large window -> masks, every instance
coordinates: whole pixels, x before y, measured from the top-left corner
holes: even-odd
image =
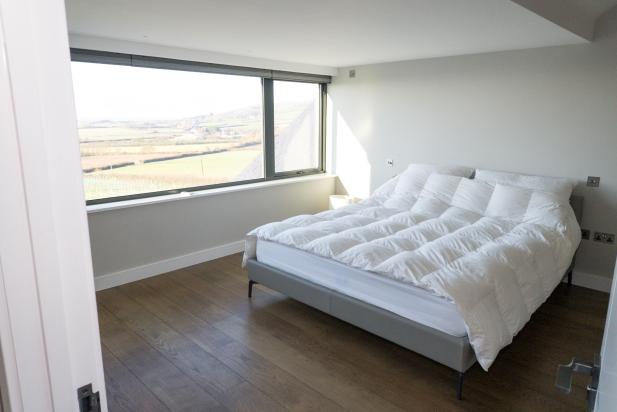
[[[272,179],[323,171],[323,106],[326,77],[212,65],[172,60],[74,50],[72,66],[86,199],[91,204]]]

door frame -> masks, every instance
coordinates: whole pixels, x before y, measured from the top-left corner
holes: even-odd
[[[81,173],[77,125],[72,86],[66,17],[63,0],[0,0],[0,166],[0,269],[0,346],[4,373],[0,381],[6,409],[12,411],[78,411],[77,388],[90,383],[101,395],[102,410],[107,410],[86,210]]]

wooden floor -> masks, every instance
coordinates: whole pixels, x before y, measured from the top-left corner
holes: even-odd
[[[258,285],[251,300],[247,299],[247,275],[240,267],[240,255],[236,255],[103,291],[97,294],[109,408],[112,412],[135,411],[163,411],[244,410],[248,411],[311,410],[423,411],[430,410],[499,410],[532,411],[585,410],[585,378],[576,379],[574,393],[569,396],[558,393],[553,386],[556,366],[575,356],[590,359],[600,348],[608,295],[581,288],[560,286],[508,348],[504,349],[488,373],[476,365],[467,373],[462,402],[455,399],[455,374],[452,370]]]

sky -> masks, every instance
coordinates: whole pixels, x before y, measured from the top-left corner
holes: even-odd
[[[77,114],[79,121],[112,120],[170,120],[221,112],[261,104],[261,78],[144,68],[80,62],[72,62],[72,70]],[[317,86],[291,82],[283,82],[275,87],[277,102],[311,101],[316,95]]]

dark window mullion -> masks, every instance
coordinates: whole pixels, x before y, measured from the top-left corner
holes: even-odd
[[[275,152],[274,129],[274,114],[273,91],[273,79],[263,78],[263,106],[264,128],[264,150],[265,172],[266,180],[274,178],[275,174]]]
[[[325,171],[326,155],[326,137],[327,131],[326,127],[327,111],[327,84],[323,83],[320,86],[320,98],[319,105],[320,103],[319,112],[320,116],[319,139],[319,165],[318,167],[321,172]]]

